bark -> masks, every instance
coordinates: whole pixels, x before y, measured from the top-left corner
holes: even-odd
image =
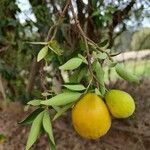
[[[83,12],[83,10],[85,6],[82,0],[78,0],[76,1],[77,5],[78,15],[78,19],[80,23],[81,27],[83,27],[85,20],[85,16]]]
[[[39,13],[42,13],[40,9],[38,12],[36,9],[36,7],[40,6],[45,7],[45,12],[43,12],[44,14],[46,14],[44,13],[49,14],[48,12],[47,3],[45,0],[38,0],[40,1],[34,0],[29,0],[30,3],[32,7],[33,12],[37,20],[37,23],[38,31],[40,35],[41,41],[44,40],[42,39],[46,37],[45,33],[46,34],[47,34],[43,29],[45,28],[40,25],[44,25],[45,27],[45,22]],[[35,56],[32,61],[32,64],[30,69],[29,80],[26,88],[26,92],[30,95],[34,87],[35,81],[35,80],[37,77],[37,73],[40,66],[40,62],[39,64],[37,61]]]
[[[36,59],[36,58],[37,57],[33,58],[32,64],[30,70],[29,80],[26,88],[26,92],[29,94],[31,94],[32,91],[34,87],[35,80],[39,66],[39,64]]]
[[[93,9],[91,0],[88,0],[88,16],[89,14],[87,21],[87,36],[91,39],[96,42],[97,40],[96,36],[94,32],[94,24],[92,19],[91,16],[93,12]]]
[[[113,37],[114,33],[114,29],[118,24],[122,23],[122,22],[128,15],[130,11],[134,4],[135,4],[136,0],[131,0],[131,2],[122,10],[117,10],[117,11],[113,13],[113,17],[112,22],[109,26],[109,32],[108,33],[110,42],[109,40],[109,47],[111,48],[113,46],[114,42],[114,38]]]

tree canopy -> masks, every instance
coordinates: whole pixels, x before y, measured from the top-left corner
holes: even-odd
[[[38,88],[42,89],[46,86],[50,86],[51,84],[56,85],[56,83],[62,82],[61,74],[58,68],[60,64],[64,63],[75,55],[84,50],[85,45],[81,38],[74,21],[71,12],[71,8],[67,8],[65,0],[60,1],[58,0],[41,0],[43,1],[31,0],[28,1],[31,7],[27,12],[22,11],[22,7],[18,4],[22,2],[18,0],[1,0],[0,19],[0,72],[2,77],[7,81],[8,93],[9,97],[16,97],[16,99],[20,99],[20,95],[26,99],[26,96],[31,94],[35,96],[39,96]],[[113,48],[115,38],[120,35],[123,31],[132,29],[134,29],[142,24],[142,20],[149,17],[148,9],[150,2],[146,0],[141,1],[139,0],[129,0],[131,1],[122,0],[118,1],[114,0],[110,1],[104,0],[73,0],[72,3],[80,24],[87,37],[96,43],[99,43],[107,39],[109,48]],[[56,41],[51,44],[51,51],[48,56],[47,60],[53,64],[50,72],[48,74],[48,78],[50,78],[52,82],[45,84],[46,81],[41,80],[43,74],[42,72],[43,62],[37,62],[36,58],[39,51],[43,45],[34,45],[28,42],[45,42],[52,38]],[[22,12],[26,17],[23,22],[20,21],[19,16]],[[56,53],[60,54],[63,53],[63,57],[58,57]],[[34,15],[35,19],[31,20],[30,15]],[[63,13],[65,6],[67,10]],[[18,93],[25,93],[21,94]]]

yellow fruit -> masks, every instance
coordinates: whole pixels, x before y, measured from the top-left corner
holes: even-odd
[[[78,133],[80,135],[83,137],[91,139],[96,139],[102,136],[107,133],[107,132],[110,128],[111,124],[111,118],[108,110],[106,105],[100,97],[93,93],[87,93],[84,97],[80,99],[74,107],[72,111],[72,119],[73,125],[75,129]]]
[[[123,91],[119,90],[111,90],[107,92],[105,97],[106,103],[112,115],[117,118],[126,118],[132,115],[135,109],[135,104],[133,98],[127,93]]]

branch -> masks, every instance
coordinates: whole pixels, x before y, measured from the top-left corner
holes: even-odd
[[[78,19],[76,14],[72,5],[72,3],[70,3],[70,7],[75,21],[76,25],[79,30],[81,35],[83,38],[85,42],[87,55],[87,59],[90,73],[92,78],[93,78],[93,74],[91,62],[91,60],[90,56],[91,58],[88,45],[87,38],[84,32],[81,27]]]
[[[84,32],[81,27],[76,14],[74,11],[72,4],[71,2],[70,5],[70,6],[73,16],[74,19],[77,27],[79,30],[81,35],[86,42],[97,49],[98,50],[103,53],[106,53],[108,57],[111,61],[113,61],[111,57],[108,52],[107,52],[99,47],[96,43],[86,36]]]
[[[60,15],[57,22],[49,28],[47,36],[45,40],[47,42],[50,40],[54,39],[57,32],[58,26],[62,23],[64,19],[65,13],[67,10],[69,6],[71,0],[67,0],[66,4],[64,8],[60,13]],[[40,69],[40,75],[41,85],[44,91],[47,91],[45,84],[46,84],[44,78],[43,64],[42,62]],[[53,35],[52,33],[53,31]],[[51,39],[50,37],[51,35]]]
[[[81,27],[82,26],[84,25],[85,17],[83,11],[83,10],[85,6],[84,2],[81,0],[76,0],[77,7],[78,13],[78,19],[80,23]]]
[[[66,4],[63,10],[60,14],[58,21],[56,22],[57,23],[50,27],[50,28],[47,35],[46,40],[47,41],[49,41],[50,35],[51,35],[53,30],[54,30],[53,34],[51,38],[51,39],[55,39],[54,38],[57,32],[57,28],[62,22],[64,18],[65,14],[65,13],[67,10],[69,6],[71,0],[67,0]]]
[[[112,22],[109,26],[109,30],[108,35],[109,33],[109,38],[110,42],[109,47],[112,47],[114,42],[113,34],[114,30],[115,27],[124,20],[125,16],[126,17],[133,6],[135,4],[136,0],[131,0],[131,2],[122,10],[117,10],[117,11],[113,13],[113,17]]]
[[[126,17],[133,6],[135,4],[136,0],[131,0],[131,1],[122,11],[120,10],[116,10],[118,11],[114,12],[113,17],[113,22],[112,23],[113,27],[115,27],[120,23],[122,22],[125,17]]]
[[[89,68],[88,68],[92,78],[92,80],[94,79],[98,89],[100,84],[102,87],[103,85],[102,86],[101,84],[97,79],[93,72],[91,61],[91,56],[89,50],[88,42],[93,46],[94,46],[101,51],[106,53],[106,54],[110,56],[108,57],[112,60],[111,56],[106,52],[103,50],[99,48],[99,46],[86,36],[80,25],[78,18],[73,8],[72,3],[70,3],[70,7],[72,12],[73,17],[75,21],[75,23],[77,27],[79,30],[79,31],[85,42],[86,47],[87,59]]]

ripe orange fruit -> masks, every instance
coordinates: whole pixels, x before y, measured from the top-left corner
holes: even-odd
[[[135,104],[133,98],[127,93],[123,91],[119,90],[111,90],[107,92],[105,97],[106,103],[112,115],[117,118],[126,118],[132,115],[135,109]]]
[[[78,133],[80,135],[83,137],[91,139],[96,139],[102,136],[107,133],[107,132],[110,128],[111,124],[111,118],[108,111],[107,107],[101,98],[94,93],[87,93],[86,95],[77,102],[72,111],[72,119],[73,125],[75,129]]]

